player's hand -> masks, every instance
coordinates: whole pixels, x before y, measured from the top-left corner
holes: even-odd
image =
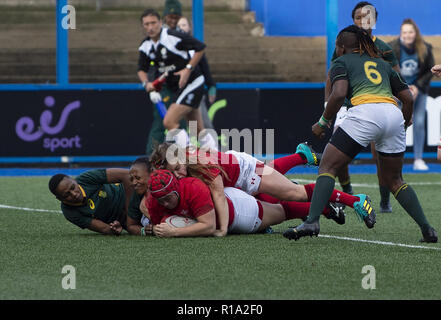
[[[147,92],[150,92],[155,91],[155,87],[153,86],[152,82],[147,82],[146,86],[145,88]]]
[[[321,139],[323,139],[325,136],[325,128],[320,127],[318,123],[318,122],[312,126],[312,130],[313,134]]]
[[[419,93],[419,89],[414,85],[410,85],[409,88],[412,94],[414,99],[416,99]]]
[[[174,75],[178,75],[180,77],[179,82],[179,88],[183,88],[186,85],[191,73],[191,70],[185,68],[175,73],[174,74]]]
[[[162,223],[158,225],[155,225],[153,228],[153,232],[154,232],[156,236],[161,237],[165,237],[163,238],[169,237],[173,237],[174,235],[174,229],[177,229],[175,228],[170,226],[166,223]]]
[[[431,72],[435,75],[439,77],[441,77],[441,65],[436,65],[432,67]]]
[[[123,228],[122,227],[119,221],[116,220],[108,225],[110,226],[112,232],[116,235],[120,235],[121,233]]]
[[[150,224],[144,227],[144,229],[145,233],[151,235],[153,234],[153,226],[154,225]]]

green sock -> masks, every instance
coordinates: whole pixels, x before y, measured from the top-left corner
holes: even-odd
[[[399,203],[405,210],[415,221],[419,226],[424,233],[430,226],[430,225],[425,216],[422,208],[415,192],[409,185],[405,184],[404,183],[394,195],[396,199]]]
[[[335,177],[328,174],[322,174],[317,178],[313,193],[311,200],[311,206],[310,204],[309,214],[306,223],[311,223],[319,220],[320,216],[328,202],[331,196],[334,189],[335,183]]]
[[[390,201],[390,191],[388,187],[383,186],[379,186],[380,193],[381,197],[381,204],[388,204]]]

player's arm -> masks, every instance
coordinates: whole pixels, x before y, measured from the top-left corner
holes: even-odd
[[[325,84],[325,94],[324,98],[325,104],[325,109],[326,107],[327,102],[329,99],[329,97],[331,93],[332,85],[330,77],[330,71],[331,73],[332,64],[331,67],[327,74],[327,76]],[[338,57],[335,48],[333,54],[331,58],[331,63],[335,61]]]
[[[331,94],[329,97],[328,104],[322,116],[326,119],[332,119],[337,113],[343,104],[348,91],[349,82],[345,79],[336,80],[333,84]]]
[[[216,210],[212,209],[207,212],[197,217],[197,221],[196,223],[186,227],[180,228],[171,227],[166,223],[162,223],[153,227],[154,234],[159,237],[188,237],[207,236],[211,236],[214,234],[216,227],[216,222],[215,211]]]
[[[348,73],[344,63],[337,60],[332,65],[330,69],[328,79],[329,77],[330,93],[328,98],[328,102],[322,117],[323,118],[328,121],[334,118],[337,113],[343,104],[346,96],[347,96],[349,84]]]
[[[318,122],[315,123],[312,127],[312,131],[314,135],[320,138],[324,138],[326,128],[330,128],[331,124],[331,121],[335,116],[343,104],[348,91],[349,83],[347,79],[341,78],[340,79],[334,80],[332,86],[332,91],[323,113]]]
[[[106,171],[107,179],[108,183],[121,183],[123,184],[125,188],[131,188],[131,183],[130,179],[129,170],[128,169],[118,168],[107,168]]]
[[[215,232],[214,236],[225,236],[228,230],[229,216],[228,204],[226,198],[225,199],[224,186],[223,181],[220,173],[212,182],[209,186],[215,209],[219,223],[219,229]]]
[[[127,230],[129,234],[136,235],[140,235],[144,236],[153,234],[152,233],[152,225],[150,224],[144,227],[140,222],[128,216],[127,217]]]
[[[206,45],[202,42],[193,37],[179,32],[173,31],[167,31],[172,35],[180,37],[181,41],[175,47],[180,50],[185,50],[187,51],[194,50],[195,52],[188,63],[193,68],[191,69],[185,68],[175,73],[175,75],[180,75],[179,86],[180,88],[184,87],[193,69],[198,65],[204,54],[205,49]]]
[[[414,101],[413,96],[408,86],[398,73],[392,71],[390,78],[390,83],[393,95],[399,99],[402,103],[402,111],[405,122],[405,126],[406,128],[411,125],[412,116],[413,112],[413,107]]]
[[[100,220],[96,219],[92,219],[90,224],[88,227],[89,230],[100,233],[104,235],[119,235],[119,233],[118,232],[113,230],[109,224],[107,224]]]
[[[137,74],[140,81],[147,92],[150,92],[154,90],[154,88],[152,84],[153,79],[149,80],[149,76],[150,60],[147,55],[143,51],[139,51],[138,66],[138,70]]]
[[[325,106],[326,108],[326,104],[329,99],[329,97],[331,93],[331,86],[332,88],[330,77],[328,72],[328,74],[326,79],[325,88],[325,94],[324,98],[325,102]]]
[[[402,111],[405,122],[405,126],[406,128],[411,125],[413,110],[413,106],[414,102],[412,92],[408,89],[399,92],[394,95],[402,102]]]
[[[190,69],[186,67],[179,71],[174,73],[176,75],[180,76],[179,83],[179,88],[181,88],[185,86],[186,85],[192,71],[199,62],[204,54],[204,50],[203,49],[200,51],[196,52],[188,63],[187,65],[191,65],[191,69]]]

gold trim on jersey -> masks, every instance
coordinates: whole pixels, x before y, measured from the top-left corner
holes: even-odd
[[[390,103],[395,105],[398,106],[396,100],[391,97],[367,94],[364,94],[351,98],[351,104],[354,106],[362,104],[377,103]]]
[[[86,194],[84,190],[81,185],[78,185],[81,192],[82,192],[84,198],[85,196],[86,198]]]

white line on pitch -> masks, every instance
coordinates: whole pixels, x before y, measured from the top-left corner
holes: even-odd
[[[441,250],[441,248],[439,247],[430,247],[424,246],[412,245],[397,243],[381,241],[369,240],[354,238],[345,237],[337,236],[325,235],[319,234],[319,237],[328,238],[358,242],[362,242],[376,244],[392,246],[396,246],[410,248],[424,249]]]
[[[28,211],[46,212],[50,212],[61,213],[61,211],[59,210],[55,210],[41,209],[37,209],[21,207],[17,207],[13,206],[5,205],[0,204],[0,208],[9,209],[19,210]]]
[[[435,185],[441,185],[441,182],[409,182],[409,185],[428,186]],[[378,184],[370,184],[356,183],[352,183],[352,186],[358,187],[377,188],[378,188]],[[315,183],[315,180],[290,178],[293,180],[302,183]]]
[[[354,238],[345,237],[337,236],[333,236],[329,235],[319,234],[319,237],[328,238],[358,242],[362,242],[376,244],[394,246],[423,249],[441,250],[441,248],[437,247],[418,246],[414,245],[410,245],[398,243],[389,242],[381,241],[369,240]],[[47,212],[51,212],[60,213],[62,212],[58,210],[38,209],[28,208],[22,207],[18,207],[0,204],[0,208],[9,209],[28,211]]]

